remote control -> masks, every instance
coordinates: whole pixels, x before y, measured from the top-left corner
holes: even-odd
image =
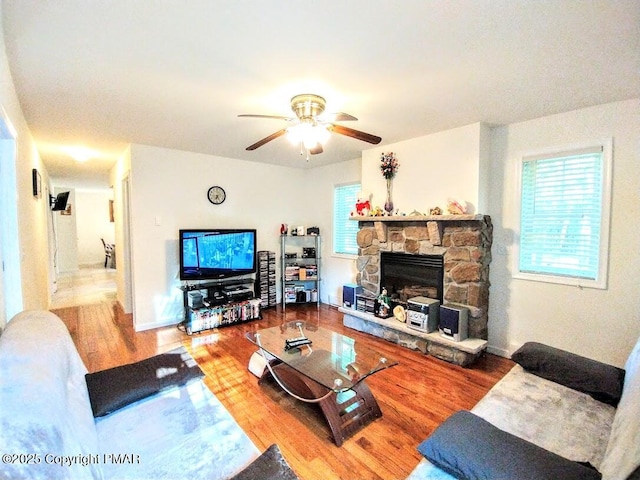
[[[285,342],[285,350],[289,350],[291,349],[298,348],[305,345],[309,345],[313,342],[307,338],[303,337],[302,338],[292,339],[287,339]]]

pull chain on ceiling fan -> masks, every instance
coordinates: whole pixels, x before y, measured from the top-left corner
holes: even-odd
[[[283,135],[287,134],[291,141],[301,145],[301,155],[306,148],[307,155],[323,153],[323,144],[328,140],[329,136],[333,132],[373,144],[381,143],[381,137],[333,123],[320,118],[326,107],[326,102],[323,97],[313,94],[302,94],[294,96],[291,100],[291,108],[297,117],[289,117],[269,115],[249,114],[243,114],[238,117],[246,117],[276,119],[297,123],[289,127],[282,129],[262,139],[246,148],[248,151],[254,150],[271,141]],[[357,118],[349,114],[341,112],[333,115],[333,121],[356,121]]]

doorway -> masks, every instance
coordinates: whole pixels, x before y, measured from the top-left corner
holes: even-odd
[[[127,175],[121,182],[122,220],[122,234],[123,240],[121,249],[124,268],[123,280],[122,284],[123,288],[123,306],[125,313],[133,313],[133,274],[131,260],[132,255],[131,246],[131,236],[130,223],[131,219],[130,210],[130,202],[131,198],[130,185],[130,177]]]
[[[105,243],[111,245],[115,244],[115,231],[111,207],[113,200],[113,189],[97,184],[84,184],[73,178],[53,178],[55,193],[70,192],[66,210],[53,212],[55,227],[56,262],[57,280],[56,291],[52,294],[51,307],[58,308],[95,303],[110,303],[116,299],[116,271],[114,262],[107,261]]]
[[[3,109],[0,115],[0,259],[1,263],[0,274],[0,328],[4,326],[15,314],[23,310],[22,284],[21,280],[20,249],[17,210],[16,152],[16,134]]]

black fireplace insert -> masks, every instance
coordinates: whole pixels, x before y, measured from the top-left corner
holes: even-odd
[[[412,297],[421,296],[436,299],[443,303],[444,265],[443,255],[416,255],[404,253],[388,252],[381,252],[380,259],[381,263],[380,268],[380,289],[386,288],[389,296],[403,303]]]

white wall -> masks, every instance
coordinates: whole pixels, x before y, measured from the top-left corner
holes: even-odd
[[[49,272],[47,215],[49,214],[47,197],[48,193],[48,174],[40,159],[26,122],[15,91],[5,51],[4,36],[0,27],[0,106],[17,132],[16,145],[17,156],[16,163],[17,196],[16,205],[18,218],[23,305],[24,309],[47,308],[49,301],[49,291],[48,284]],[[32,168],[37,168],[42,178],[43,194],[39,199],[32,195]]]
[[[75,189],[75,203],[74,207],[77,215],[77,240],[78,256],[77,261],[80,266],[100,264],[104,265],[105,253],[101,240],[103,237],[106,243],[115,243],[115,235],[114,222],[110,222],[109,215],[109,201],[113,199],[112,189],[104,190],[89,190]]]
[[[70,191],[67,204],[70,215],[65,214],[61,211],[52,212],[54,220],[55,232],[55,250],[56,270],[60,273],[77,271],[78,267],[77,215],[76,196],[75,189],[68,187],[54,187],[54,196],[65,191]]]
[[[308,192],[307,177],[304,170],[280,167],[227,158],[132,144],[131,151],[131,189],[132,261],[134,292],[133,304],[135,328],[139,330],[175,323],[183,318],[182,293],[179,289],[178,229],[183,228],[253,228],[257,229],[258,249],[279,252],[279,228],[281,223],[308,225],[315,222],[311,206],[316,200]],[[227,200],[221,205],[212,205],[207,199],[207,189],[213,185],[221,185],[227,193]]]
[[[526,341],[538,341],[621,366],[640,333],[640,255],[637,248],[640,235],[640,99],[608,104],[496,128],[493,132],[492,144],[493,158],[492,166],[491,211],[494,227],[494,242],[491,278],[489,324],[489,344],[498,352],[509,353]],[[518,182],[516,166],[523,153],[608,138],[613,138],[613,180],[608,289],[601,290],[558,285],[514,279],[513,232],[517,230],[519,215],[515,208]]]
[[[113,188],[94,186],[88,187],[82,184],[82,180],[71,178],[52,178],[51,182],[55,193],[70,191],[70,197],[68,202],[71,206],[71,215],[63,215],[59,212],[54,212],[53,217],[56,222],[56,232],[58,239],[56,249],[58,258],[57,267],[60,272],[76,271],[79,266],[104,265],[105,252],[100,238],[104,238],[107,243],[115,243],[115,223],[109,220],[109,201],[113,199]]]
[[[320,299],[324,303],[342,305],[342,286],[347,283],[354,283],[356,276],[355,257],[333,255],[332,225],[333,221],[333,191],[335,186],[350,183],[359,182],[361,173],[361,159],[356,159],[336,164],[305,170],[305,181],[311,201],[309,203],[309,218],[314,219],[320,230],[322,237],[322,263]]]
[[[469,206],[469,213],[488,213],[486,182],[488,178],[486,172],[489,161],[488,150],[490,139],[490,129],[485,125],[478,123],[405,141],[365,150],[362,157],[362,186],[364,195],[373,194],[372,205],[383,207],[386,197],[386,182],[380,171],[380,155],[384,152],[394,152],[400,165],[393,182],[393,199],[394,207],[407,214],[415,210],[427,214],[431,208],[439,206],[445,214],[448,198],[465,200]]]
[[[112,172],[116,210],[116,243],[124,244],[122,179],[128,177],[131,184],[131,269],[133,297],[131,303],[136,330],[142,330],[179,322],[183,317],[182,292],[177,288],[181,283],[178,277],[178,229],[183,228],[256,228],[258,238],[258,249],[275,251],[279,257],[280,240],[279,233],[280,224],[318,226],[322,236],[322,265],[321,302],[327,303],[341,291],[342,284],[355,280],[354,259],[332,257],[333,185],[360,181],[360,159],[313,169],[297,169],[141,145],[132,145]],[[222,205],[212,205],[206,198],[207,189],[213,185],[221,185],[228,196]],[[126,275],[118,268],[118,299],[126,310]],[[117,249],[118,265],[124,267],[128,263],[121,257],[124,249]],[[277,284],[279,299],[281,286],[279,280]]]

